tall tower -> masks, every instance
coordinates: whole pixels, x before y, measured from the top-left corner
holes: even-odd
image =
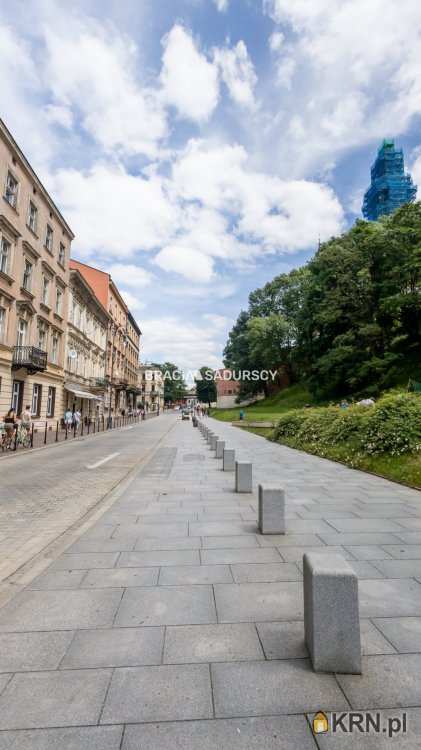
[[[382,215],[391,213],[403,204],[414,201],[417,190],[410,175],[404,173],[404,158],[402,149],[396,149],[393,140],[384,140],[378,151],[377,157],[371,169],[371,184],[365,194],[362,209],[364,217],[368,220],[375,221]]]

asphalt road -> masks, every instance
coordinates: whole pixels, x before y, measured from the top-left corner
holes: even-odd
[[[54,446],[6,457],[0,460],[0,602],[5,591],[12,585],[16,585],[16,572],[22,573],[37,558],[44,555],[47,561],[52,543],[62,539],[69,529],[74,529],[89,518],[93,512],[99,510],[109,495],[135,467],[150,457],[162,439],[174,425],[179,417],[173,414],[166,414],[139,424]]]

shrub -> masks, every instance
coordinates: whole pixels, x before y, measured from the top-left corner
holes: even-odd
[[[280,418],[274,432],[274,440],[286,440],[298,448],[309,446],[316,446],[320,449],[347,444],[353,453],[397,455],[406,452],[415,452],[421,449],[421,395],[404,393],[385,396],[378,403],[371,407],[366,407],[355,405],[343,410],[336,407],[326,407],[296,410],[287,413]]]

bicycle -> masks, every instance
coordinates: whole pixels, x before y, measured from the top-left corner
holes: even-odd
[[[14,444],[14,431],[12,432],[6,429],[4,425],[0,425],[1,446],[2,452],[9,450],[13,450]]]
[[[23,448],[29,448],[31,445],[31,437],[30,430],[24,425],[20,425],[18,429],[16,445],[22,445]]]

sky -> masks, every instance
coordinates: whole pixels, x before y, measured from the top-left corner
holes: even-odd
[[[421,2],[415,0],[190,0],[18,0],[0,3],[0,65],[1,115],[75,233],[73,257],[110,272],[142,329],[142,361],[169,361],[188,369],[220,366],[227,335],[252,290],[310,259],[321,241],[350,227],[361,214],[362,196],[369,183],[369,169],[383,138],[392,138],[404,149],[407,167],[421,186]]]

